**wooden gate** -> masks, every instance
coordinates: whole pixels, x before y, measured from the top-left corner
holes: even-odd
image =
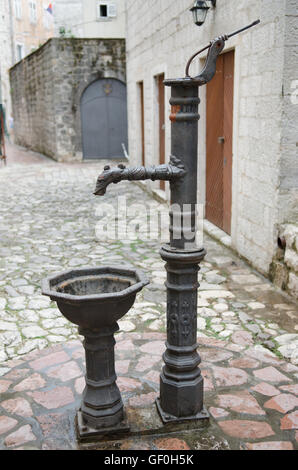
[[[124,157],[123,146],[127,149],[128,145],[127,118],[127,105],[126,88],[125,84],[115,79],[101,79],[92,83],[84,92],[81,99],[82,144],[84,159],[120,159]]]
[[[218,59],[216,74],[214,78],[207,86],[207,108],[206,125],[207,129],[206,142],[206,218],[211,222],[229,234],[231,233],[232,184],[232,167],[233,159],[232,150],[233,128],[233,99],[234,77],[234,51],[220,55]]]

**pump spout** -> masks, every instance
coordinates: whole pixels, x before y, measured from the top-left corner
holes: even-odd
[[[185,172],[184,166],[181,164],[181,160],[173,156],[172,156],[169,164],[159,165],[159,166],[127,168],[121,164],[117,167],[111,168],[110,166],[106,166],[102,174],[98,178],[94,194],[97,196],[105,196],[107,188],[111,183],[116,184],[124,180],[133,181],[150,180],[154,181],[158,180],[165,181],[171,181],[184,176]]]

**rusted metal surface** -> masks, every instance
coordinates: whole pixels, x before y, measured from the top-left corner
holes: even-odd
[[[157,181],[155,180],[170,181],[181,177],[186,173],[180,159],[172,156],[169,164],[165,164],[157,166],[153,166],[148,168],[144,167],[126,168],[122,163],[118,167],[112,168],[106,166],[103,173],[98,178],[94,194],[97,196],[103,196],[106,192],[107,188],[111,183],[116,184],[124,180],[133,181],[148,180]]]
[[[189,59],[186,66],[185,75],[187,78],[191,78],[189,72],[190,66],[194,59],[200,54],[206,50],[209,49],[206,61],[204,68],[200,74],[192,79],[199,80],[202,84],[206,83],[212,79],[214,75],[215,71],[216,61],[219,53],[221,52],[225,45],[225,42],[232,37],[260,23],[260,20],[257,20],[250,24],[232,33],[220,36],[209,43],[209,44],[198,51]]]

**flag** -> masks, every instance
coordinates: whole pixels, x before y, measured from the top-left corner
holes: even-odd
[[[47,11],[51,14],[53,14],[52,4],[51,2],[46,10]]]

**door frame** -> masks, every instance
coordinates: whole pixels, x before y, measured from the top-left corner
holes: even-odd
[[[128,111],[127,88],[127,83],[117,77],[98,77],[98,76],[94,79],[90,80],[90,81],[82,90],[79,100],[78,111],[79,119],[78,119],[80,126],[81,147],[82,161],[91,161],[87,158],[84,158],[83,134],[82,121],[82,112],[81,110],[82,98],[87,89],[94,83],[98,81],[109,80],[113,80],[119,82],[123,85],[125,86],[126,92],[126,104],[127,126],[127,146],[128,144]],[[103,157],[99,157],[96,159],[94,159],[94,161],[106,159]],[[120,160],[126,159],[124,153],[123,156],[119,157]],[[119,159],[117,157],[113,157],[114,161],[115,160]]]
[[[240,84],[241,75],[240,60],[240,50],[239,46],[231,44],[231,46],[226,48],[225,53],[234,50],[234,93],[233,116],[233,138],[232,149],[233,153],[232,176],[232,198],[231,221],[231,236],[225,233],[208,221],[208,225],[210,224],[217,229],[217,231],[222,233],[222,236],[228,237],[232,246],[237,248],[238,242],[237,219],[242,210],[238,208],[239,199],[238,196],[241,184],[239,170],[238,148],[239,128]],[[206,150],[206,128],[207,124],[206,111],[207,99],[206,86],[199,87],[199,95],[201,100],[199,112],[201,117],[199,121],[198,132],[199,139],[198,160],[199,165],[198,178],[198,202],[202,207],[202,212],[206,221],[206,213],[205,209],[206,203],[206,163],[207,159]],[[200,71],[204,67],[207,57],[207,53],[201,55],[200,62]]]
[[[157,111],[157,115],[156,119],[157,127],[156,129],[157,133],[157,161],[159,165],[166,162],[166,115],[166,92],[165,87],[162,82],[165,78],[165,72],[158,73],[154,76],[155,82],[156,95]],[[159,181],[159,187],[162,191],[166,191],[166,181]],[[162,98],[161,103],[160,100],[161,96]]]
[[[103,78],[108,79],[112,78],[118,80],[127,86],[127,83],[125,79],[125,74],[117,72],[111,71],[106,72],[107,74],[98,71],[91,74],[82,80],[80,82],[77,87],[74,88],[73,92],[73,96],[72,109],[74,116],[74,137],[73,150],[72,161],[83,162],[82,130],[81,113],[80,105],[81,101],[81,97],[87,87],[97,80]]]

